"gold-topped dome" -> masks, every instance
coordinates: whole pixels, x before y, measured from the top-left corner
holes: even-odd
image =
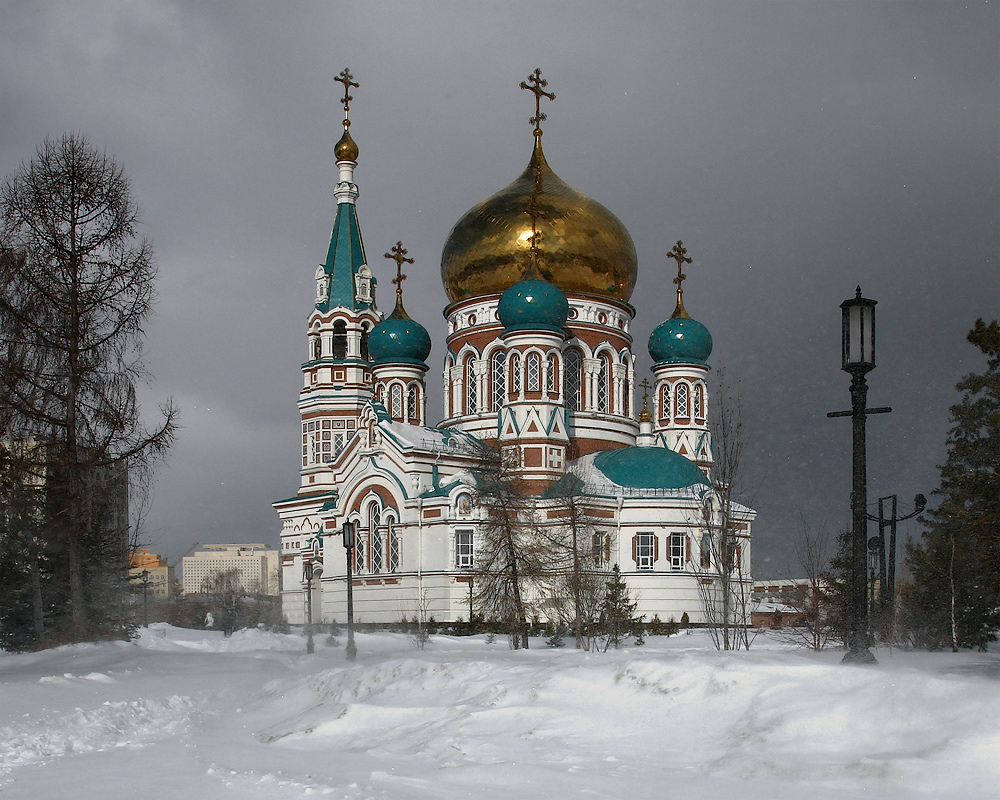
[[[350,135],[348,128],[350,123],[346,119],[344,133],[335,148],[335,160],[338,162],[344,161],[357,162],[359,153],[358,147]]]
[[[446,293],[452,302],[489,293],[500,293],[533,272],[533,258],[542,277],[566,292],[590,294],[628,302],[637,278],[637,256],[631,236],[617,217],[600,204],[565,184],[548,166],[541,147],[541,131],[536,129],[534,149],[528,167],[514,182],[467,212],[451,230],[443,250],[441,272]]]

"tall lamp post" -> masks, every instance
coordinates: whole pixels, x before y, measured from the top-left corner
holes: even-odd
[[[355,523],[346,520],[343,526],[343,543],[346,551],[347,573],[347,607],[348,639],[345,654],[347,659],[353,662],[356,658],[357,652],[354,637],[353,592],[353,560],[355,544]]]
[[[852,375],[850,390],[853,408],[849,411],[829,412],[828,417],[851,417],[853,423],[852,446],[852,479],[851,594],[851,623],[848,653],[844,657],[843,662],[865,664],[878,663],[868,648],[868,599],[866,595],[867,577],[867,485],[866,462],[866,418],[868,414],[889,413],[891,408],[867,408],[867,383],[864,376],[875,367],[874,351],[875,347],[874,327],[876,301],[862,297],[859,285],[855,297],[842,303],[842,369]]]
[[[307,654],[314,654],[313,623],[313,614],[312,603],[313,599],[312,584],[314,570],[314,566],[311,559],[304,564],[304,574],[307,590],[307,621],[306,625],[307,641]]]

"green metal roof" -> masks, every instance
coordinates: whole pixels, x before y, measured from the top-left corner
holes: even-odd
[[[327,302],[316,303],[322,312],[339,306],[354,310],[370,308],[371,304],[356,301],[355,284],[354,278],[359,268],[366,263],[366,259],[355,207],[354,203],[340,203],[337,207],[337,212],[326,260],[323,265],[325,273],[331,276]],[[376,281],[372,278],[373,288]]]
[[[640,447],[636,446],[600,452],[595,457],[593,463],[609,480],[620,486],[631,488],[656,489],[681,489],[699,484],[710,485],[702,470],[686,457],[664,447]]]

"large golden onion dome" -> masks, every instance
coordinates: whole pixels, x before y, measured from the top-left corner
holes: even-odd
[[[540,131],[536,131],[534,150],[528,167],[514,182],[467,212],[451,230],[443,250],[441,272],[446,292],[451,302],[491,293],[500,293],[534,271],[529,269],[534,258],[540,275],[566,292],[590,294],[628,302],[637,278],[637,256],[631,236],[617,217],[600,204],[565,184],[549,167],[542,152]],[[532,251],[533,230],[538,233],[534,255]]]

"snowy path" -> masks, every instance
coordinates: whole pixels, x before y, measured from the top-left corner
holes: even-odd
[[[278,799],[314,796],[423,800],[427,798],[698,798],[702,797],[781,798],[989,798],[1000,784],[1000,653],[922,654],[881,652],[878,668],[843,668],[838,651],[815,655],[771,645],[739,654],[716,654],[699,634],[652,640],[644,647],[597,655],[544,647],[512,653],[501,640],[435,638],[425,651],[416,651],[404,635],[361,635],[358,663],[347,666],[341,650],[318,645],[316,655],[305,656],[302,637],[245,632],[232,636],[155,626],[136,644],[83,645],[34,654],[0,654],[0,797],[93,800],[125,797]]]

